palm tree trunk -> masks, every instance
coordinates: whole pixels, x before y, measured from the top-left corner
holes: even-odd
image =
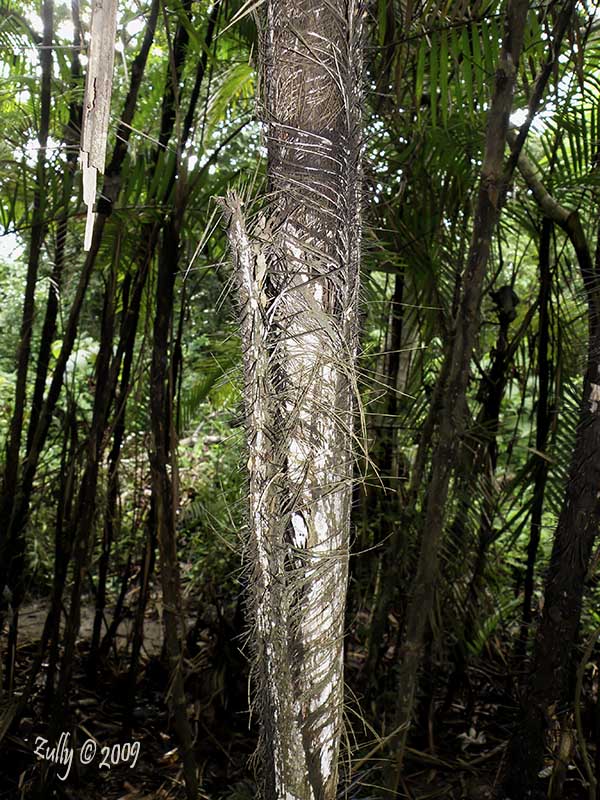
[[[343,699],[343,640],[353,474],[353,425],[358,318],[357,307],[360,230],[360,109],[362,74],[361,46],[362,8],[355,2],[309,0],[276,2],[269,0],[263,52],[269,186],[269,208],[250,231],[246,227],[239,198],[228,197],[230,240],[237,272],[241,306],[249,460],[251,592],[250,604],[255,630],[255,670],[262,727],[261,763],[264,795],[267,799],[330,800],[336,796]]]

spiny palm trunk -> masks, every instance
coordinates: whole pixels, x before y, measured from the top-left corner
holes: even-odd
[[[357,3],[338,0],[269,1],[263,55],[270,194],[267,214],[248,232],[237,197],[229,197],[230,236],[240,291],[249,455],[251,551],[251,608],[255,629],[255,670],[262,727],[261,761],[264,796],[269,799],[328,800],[336,796],[343,699],[343,642],[353,465],[352,450],[354,367],[357,344],[357,300],[360,230],[359,173],[360,169],[361,9]]]

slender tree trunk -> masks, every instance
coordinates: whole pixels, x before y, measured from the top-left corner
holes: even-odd
[[[479,522],[477,553],[474,569],[468,589],[465,604],[464,643],[470,643],[474,636],[478,606],[487,560],[488,551],[495,538],[493,526],[497,503],[497,492],[494,481],[498,458],[498,437],[502,402],[506,389],[509,369],[522,336],[528,326],[524,324],[511,343],[508,338],[510,324],[516,317],[516,306],[520,301],[510,286],[503,286],[493,295],[497,308],[499,323],[499,330],[489,375],[484,376],[480,392],[483,404],[477,420],[475,452],[476,456],[471,466],[471,481],[481,474],[482,501]]]
[[[115,416],[113,442],[108,459],[107,499],[101,551],[98,574],[98,587],[96,597],[96,607],[89,659],[89,671],[95,670],[101,633],[101,627],[106,601],[106,588],[111,550],[118,513],[119,462],[125,431],[126,408],[129,395],[131,373],[135,351],[135,343],[141,306],[141,300],[149,269],[150,256],[144,256],[140,264],[132,288],[129,276],[125,279],[123,289],[123,306],[127,309],[122,318],[119,346],[117,353],[117,363],[122,364],[118,396],[115,402]],[[120,355],[122,350],[122,362]]]
[[[118,628],[124,618],[125,600],[129,586],[129,582],[132,570],[132,553],[130,552],[128,556],[127,562],[121,574],[121,583],[111,621],[98,648],[98,657],[101,663],[106,660],[112,644],[113,645],[115,658],[117,657],[116,638]]]
[[[539,299],[537,371],[539,376],[536,415],[536,448],[538,460],[535,472],[531,518],[530,537],[527,549],[527,561],[524,585],[522,624],[517,650],[518,657],[522,660],[526,654],[529,629],[532,619],[532,602],[534,590],[534,575],[541,533],[545,490],[548,474],[548,460],[545,455],[550,427],[549,393],[550,389],[550,367],[549,356],[550,334],[549,308],[551,288],[550,252],[553,224],[549,218],[543,218],[539,251],[540,282]]]
[[[336,797],[343,700],[343,642],[353,463],[353,425],[358,318],[357,307],[360,231],[361,77],[361,32],[363,8],[355,2],[309,0],[268,1],[263,57],[270,193],[267,210],[250,233],[245,226],[239,198],[229,197],[229,232],[237,273],[241,304],[250,485],[251,567],[251,611],[254,624],[255,670],[262,727],[261,763],[264,795],[268,800],[331,800]]]
[[[201,85],[206,71],[207,57],[215,31],[219,10],[215,5],[208,19],[204,42],[204,50],[197,67],[195,83],[182,130],[177,139],[175,160],[165,191],[165,201],[174,189],[173,212],[163,226],[162,247],[159,253],[150,383],[150,399],[152,442],[150,461],[152,481],[154,519],[160,554],[160,573],[164,604],[165,645],[171,673],[169,701],[184,767],[187,794],[190,800],[195,800],[198,789],[197,767],[193,750],[193,736],[187,713],[183,668],[183,644],[185,637],[177,548],[176,525],[177,497],[176,484],[176,442],[173,412],[173,394],[175,390],[169,348],[171,340],[175,281],[178,268],[181,227],[186,200],[186,190],[182,177],[176,184],[176,176],[192,125]],[[180,105],[179,87],[186,56],[189,37],[185,25],[179,25],[174,38],[162,108],[160,142],[153,161],[157,167],[161,148],[166,148],[177,122]],[[189,2],[183,5],[185,14],[191,6]]]
[[[391,596],[394,586],[390,571],[399,567],[398,561],[386,566],[391,549],[387,543],[388,539],[400,534],[397,530],[397,513],[400,507],[400,484],[397,466],[398,453],[396,430],[398,406],[398,384],[403,338],[404,310],[402,304],[404,292],[404,274],[396,274],[390,312],[389,334],[386,338],[383,374],[383,379],[388,387],[382,409],[374,427],[375,453],[371,453],[380,474],[374,481],[372,487],[367,486],[365,497],[367,525],[374,533],[373,545],[380,552],[374,551],[378,559],[366,558],[367,565],[375,564],[377,570],[366,576],[375,582],[366,646],[367,654],[364,671],[367,678],[374,679],[380,658]],[[370,541],[364,544],[370,546]]]
[[[415,705],[418,673],[421,663],[427,625],[432,608],[444,522],[444,511],[452,472],[463,426],[471,357],[479,326],[479,311],[486,268],[493,234],[504,198],[510,174],[506,174],[503,165],[509,119],[529,6],[527,0],[511,0],[508,6],[505,37],[499,61],[493,98],[489,112],[485,151],[473,231],[463,284],[463,293],[448,358],[448,378],[442,403],[438,442],[432,458],[432,474],[428,489],[420,552],[409,604],[398,678],[396,727],[399,731],[390,741],[395,760],[388,773],[387,784],[393,797],[399,786],[407,737]]]
[[[144,639],[144,629],[145,613],[149,597],[150,583],[154,571],[156,547],[156,528],[154,518],[153,504],[151,504],[148,520],[144,552],[140,574],[140,587],[133,631],[131,654],[128,676],[128,696],[130,700],[127,707],[123,724],[124,732],[130,732],[132,724],[132,715],[135,703],[136,690],[139,662]]]
[[[117,248],[105,293],[100,342],[96,363],[94,404],[90,429],[85,446],[85,464],[80,487],[78,493],[71,545],[73,557],[73,577],[69,610],[64,635],[64,650],[58,686],[55,725],[61,721],[68,706],[67,697],[73,667],[76,639],[79,632],[81,596],[85,574],[87,570],[91,544],[94,539],[97,485],[104,445],[104,432],[114,394],[114,382],[111,377],[116,371],[111,361],[113,343],[117,279],[119,259]]]
[[[173,479],[175,468],[176,449],[173,420],[172,376],[169,369],[169,344],[172,324],[174,285],[178,264],[179,232],[181,209],[165,225],[159,260],[156,293],[156,304],[150,380],[150,394],[152,445],[150,460],[155,521],[160,554],[160,573],[164,605],[163,617],[166,649],[171,676],[169,703],[183,763],[188,800],[196,800],[198,788],[197,768],[193,750],[193,736],[187,713],[183,668],[183,642],[185,638],[176,535],[176,502]]]
[[[55,526],[55,550],[53,576],[53,587],[51,604],[48,616],[48,628],[50,648],[46,678],[45,707],[46,713],[50,714],[54,698],[56,670],[58,666],[60,637],[60,621],[64,588],[67,576],[69,557],[68,535],[71,530],[72,510],[75,487],[77,452],[77,425],[74,404],[69,403],[64,433],[63,455],[61,461],[61,471],[63,478],[60,483],[60,488],[57,506]]]
[[[482,406],[475,423],[470,444],[461,450],[459,473],[456,479],[455,492],[457,496],[458,510],[452,525],[453,544],[459,556],[471,543],[471,538],[466,536],[469,522],[469,505],[474,486],[479,486],[482,496],[475,560],[464,600],[464,613],[462,631],[453,649],[454,668],[449,680],[445,701],[438,717],[443,718],[448,711],[457,690],[467,677],[468,647],[473,640],[488,551],[495,538],[493,527],[497,501],[494,478],[497,465],[498,448],[497,441],[500,425],[500,414],[508,378],[508,371],[519,343],[528,327],[528,317],[510,343],[508,337],[510,324],[516,316],[515,308],[519,301],[510,286],[502,286],[493,296],[497,307],[499,328],[490,369],[482,378],[479,394]]]
[[[115,429],[113,444],[108,460],[108,470],[107,493],[101,548],[98,569],[98,581],[96,594],[95,611],[88,665],[88,673],[91,678],[96,672],[98,666],[97,661],[103,622],[106,608],[107,590],[107,582],[109,570],[110,558],[115,529],[120,527],[119,502],[119,487],[118,468],[122,441],[124,433],[124,425],[121,421],[123,413]]]
[[[56,327],[65,261],[65,249],[67,236],[69,212],[72,200],[72,191],[78,156],[74,145],[79,139],[82,115],[81,101],[72,101],[69,106],[69,119],[63,139],[66,151],[66,168],[63,175],[62,206],[57,219],[54,247],[54,261],[49,283],[45,314],[37,357],[35,381],[31,402],[26,451],[30,449],[35,429],[35,424],[41,409],[50,360],[51,346],[56,337]],[[81,81],[81,67],[79,57],[79,49],[81,45],[81,32],[79,24],[79,4],[77,0],[72,3],[73,43],[73,51],[71,59],[71,88],[75,93]]]

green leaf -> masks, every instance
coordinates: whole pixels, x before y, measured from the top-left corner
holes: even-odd
[[[423,94],[425,68],[427,45],[426,41],[423,37],[421,41],[417,57],[415,88],[415,104],[418,114],[421,107],[421,103]]]
[[[463,94],[463,82],[461,73],[464,57],[462,51],[462,39],[459,30],[458,34],[451,30],[449,34],[450,40],[450,47],[452,56],[450,66],[456,77],[452,82],[453,89],[456,101],[456,106],[462,110],[464,97]]]
[[[472,115],[474,110],[473,97],[473,81],[472,62],[470,38],[468,29],[464,28],[462,32],[461,39],[463,57],[462,64],[462,73],[467,105],[469,109],[469,113]]]
[[[441,37],[439,63],[440,88],[441,98],[441,104],[442,122],[446,127],[448,118],[448,73],[449,69],[448,56],[448,47],[447,30],[442,30]]]
[[[190,42],[197,50],[202,50],[203,46],[202,39],[194,27],[191,21],[185,12],[181,4],[177,3],[173,9],[172,9],[176,15],[180,24],[188,34]]]
[[[495,75],[498,63],[501,44],[503,38],[503,34],[496,18],[492,18],[490,24],[490,40],[489,44],[490,54],[490,67],[489,71],[491,76]]]
[[[473,63],[475,84],[477,88],[477,93],[479,97],[479,105],[481,105],[481,101],[484,96],[484,91],[487,81],[486,69],[482,54],[481,40],[487,36],[487,31],[486,22],[481,22],[481,31],[476,24],[471,28],[471,36],[473,52]]]
[[[229,106],[240,96],[250,97],[253,93],[254,81],[254,69],[249,63],[243,62],[229,69],[225,74],[215,93],[209,99],[207,118],[206,139],[208,140],[217,126],[223,122]]]
[[[438,73],[438,54],[439,52],[437,39],[437,35],[434,33],[431,37],[430,60],[430,106],[432,126],[436,126],[437,111]]]

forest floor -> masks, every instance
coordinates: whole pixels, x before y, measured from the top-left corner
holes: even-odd
[[[82,606],[80,635],[69,703],[70,718],[51,742],[47,724],[48,712],[44,704],[47,661],[43,663],[25,712],[12,726],[0,749],[0,798],[10,800],[25,798],[64,798],[70,800],[177,800],[185,796],[181,764],[174,737],[170,730],[164,698],[168,693],[168,674],[161,660],[163,633],[158,604],[152,602],[146,614],[141,664],[133,698],[128,677],[128,646],[131,641],[133,620],[127,616],[119,626],[110,658],[100,669],[86,667],[95,610],[91,604]],[[189,694],[197,699],[188,711],[197,735],[197,757],[204,774],[204,783],[216,792],[200,796],[212,800],[228,789],[227,772],[243,774],[247,760],[255,745],[255,734],[248,732],[247,713],[245,720],[246,736],[241,736],[237,747],[230,731],[223,735],[223,715],[219,700],[224,690],[224,672],[220,676],[204,669],[214,656],[209,630],[199,627],[197,631],[199,646],[191,669]],[[48,610],[48,600],[36,599],[23,606],[20,623],[16,698],[26,680],[35,657]],[[95,743],[95,755],[88,765],[80,763],[91,756],[90,739]],[[133,743],[140,743],[136,757],[130,751]],[[47,775],[44,789],[39,784],[43,772]],[[54,743],[58,745],[56,754],[47,753]],[[68,749],[75,750],[69,766]],[[106,617],[110,620],[113,609],[107,609]],[[66,781],[59,778],[68,772]],[[188,616],[188,624],[196,621]]]
[[[51,800],[179,800],[185,798],[181,764],[164,699],[168,692],[168,674],[161,660],[162,624],[156,602],[151,604],[146,615],[143,656],[133,698],[126,659],[132,630],[132,619],[125,619],[119,628],[115,648],[102,668],[90,670],[86,665],[94,613],[92,604],[82,607],[82,624],[69,704],[70,713],[55,742],[50,739],[44,702],[46,661],[43,665],[24,713],[12,726],[0,750],[0,800]],[[424,703],[417,734],[411,744],[399,797],[411,800],[494,800],[516,711],[500,652],[490,653],[470,664],[468,684],[439,721],[439,697],[434,715],[434,704]],[[203,790],[199,800],[252,800],[257,794],[248,763],[256,745],[256,730],[247,713],[247,666],[230,619],[208,619],[195,626],[196,639],[189,663],[188,696],[194,700],[187,709],[196,735],[196,755],[201,770]],[[377,770],[382,756],[372,723],[387,700],[364,691],[360,650],[349,640],[347,677],[353,702],[348,710],[353,754],[344,798],[379,799]],[[46,600],[34,600],[23,607],[17,683],[22,688],[31,667],[47,612]],[[589,799],[582,773],[576,768],[569,771],[563,794],[565,800]],[[46,756],[54,743],[59,745],[53,760],[42,759],[36,749]],[[540,798],[545,797],[551,770],[540,783]],[[68,764],[68,748],[73,748],[72,762]],[[131,748],[134,743],[139,750],[134,758]],[[191,612],[188,621],[198,623]],[[43,747],[39,736],[49,740]],[[82,765],[82,755],[91,762]]]

